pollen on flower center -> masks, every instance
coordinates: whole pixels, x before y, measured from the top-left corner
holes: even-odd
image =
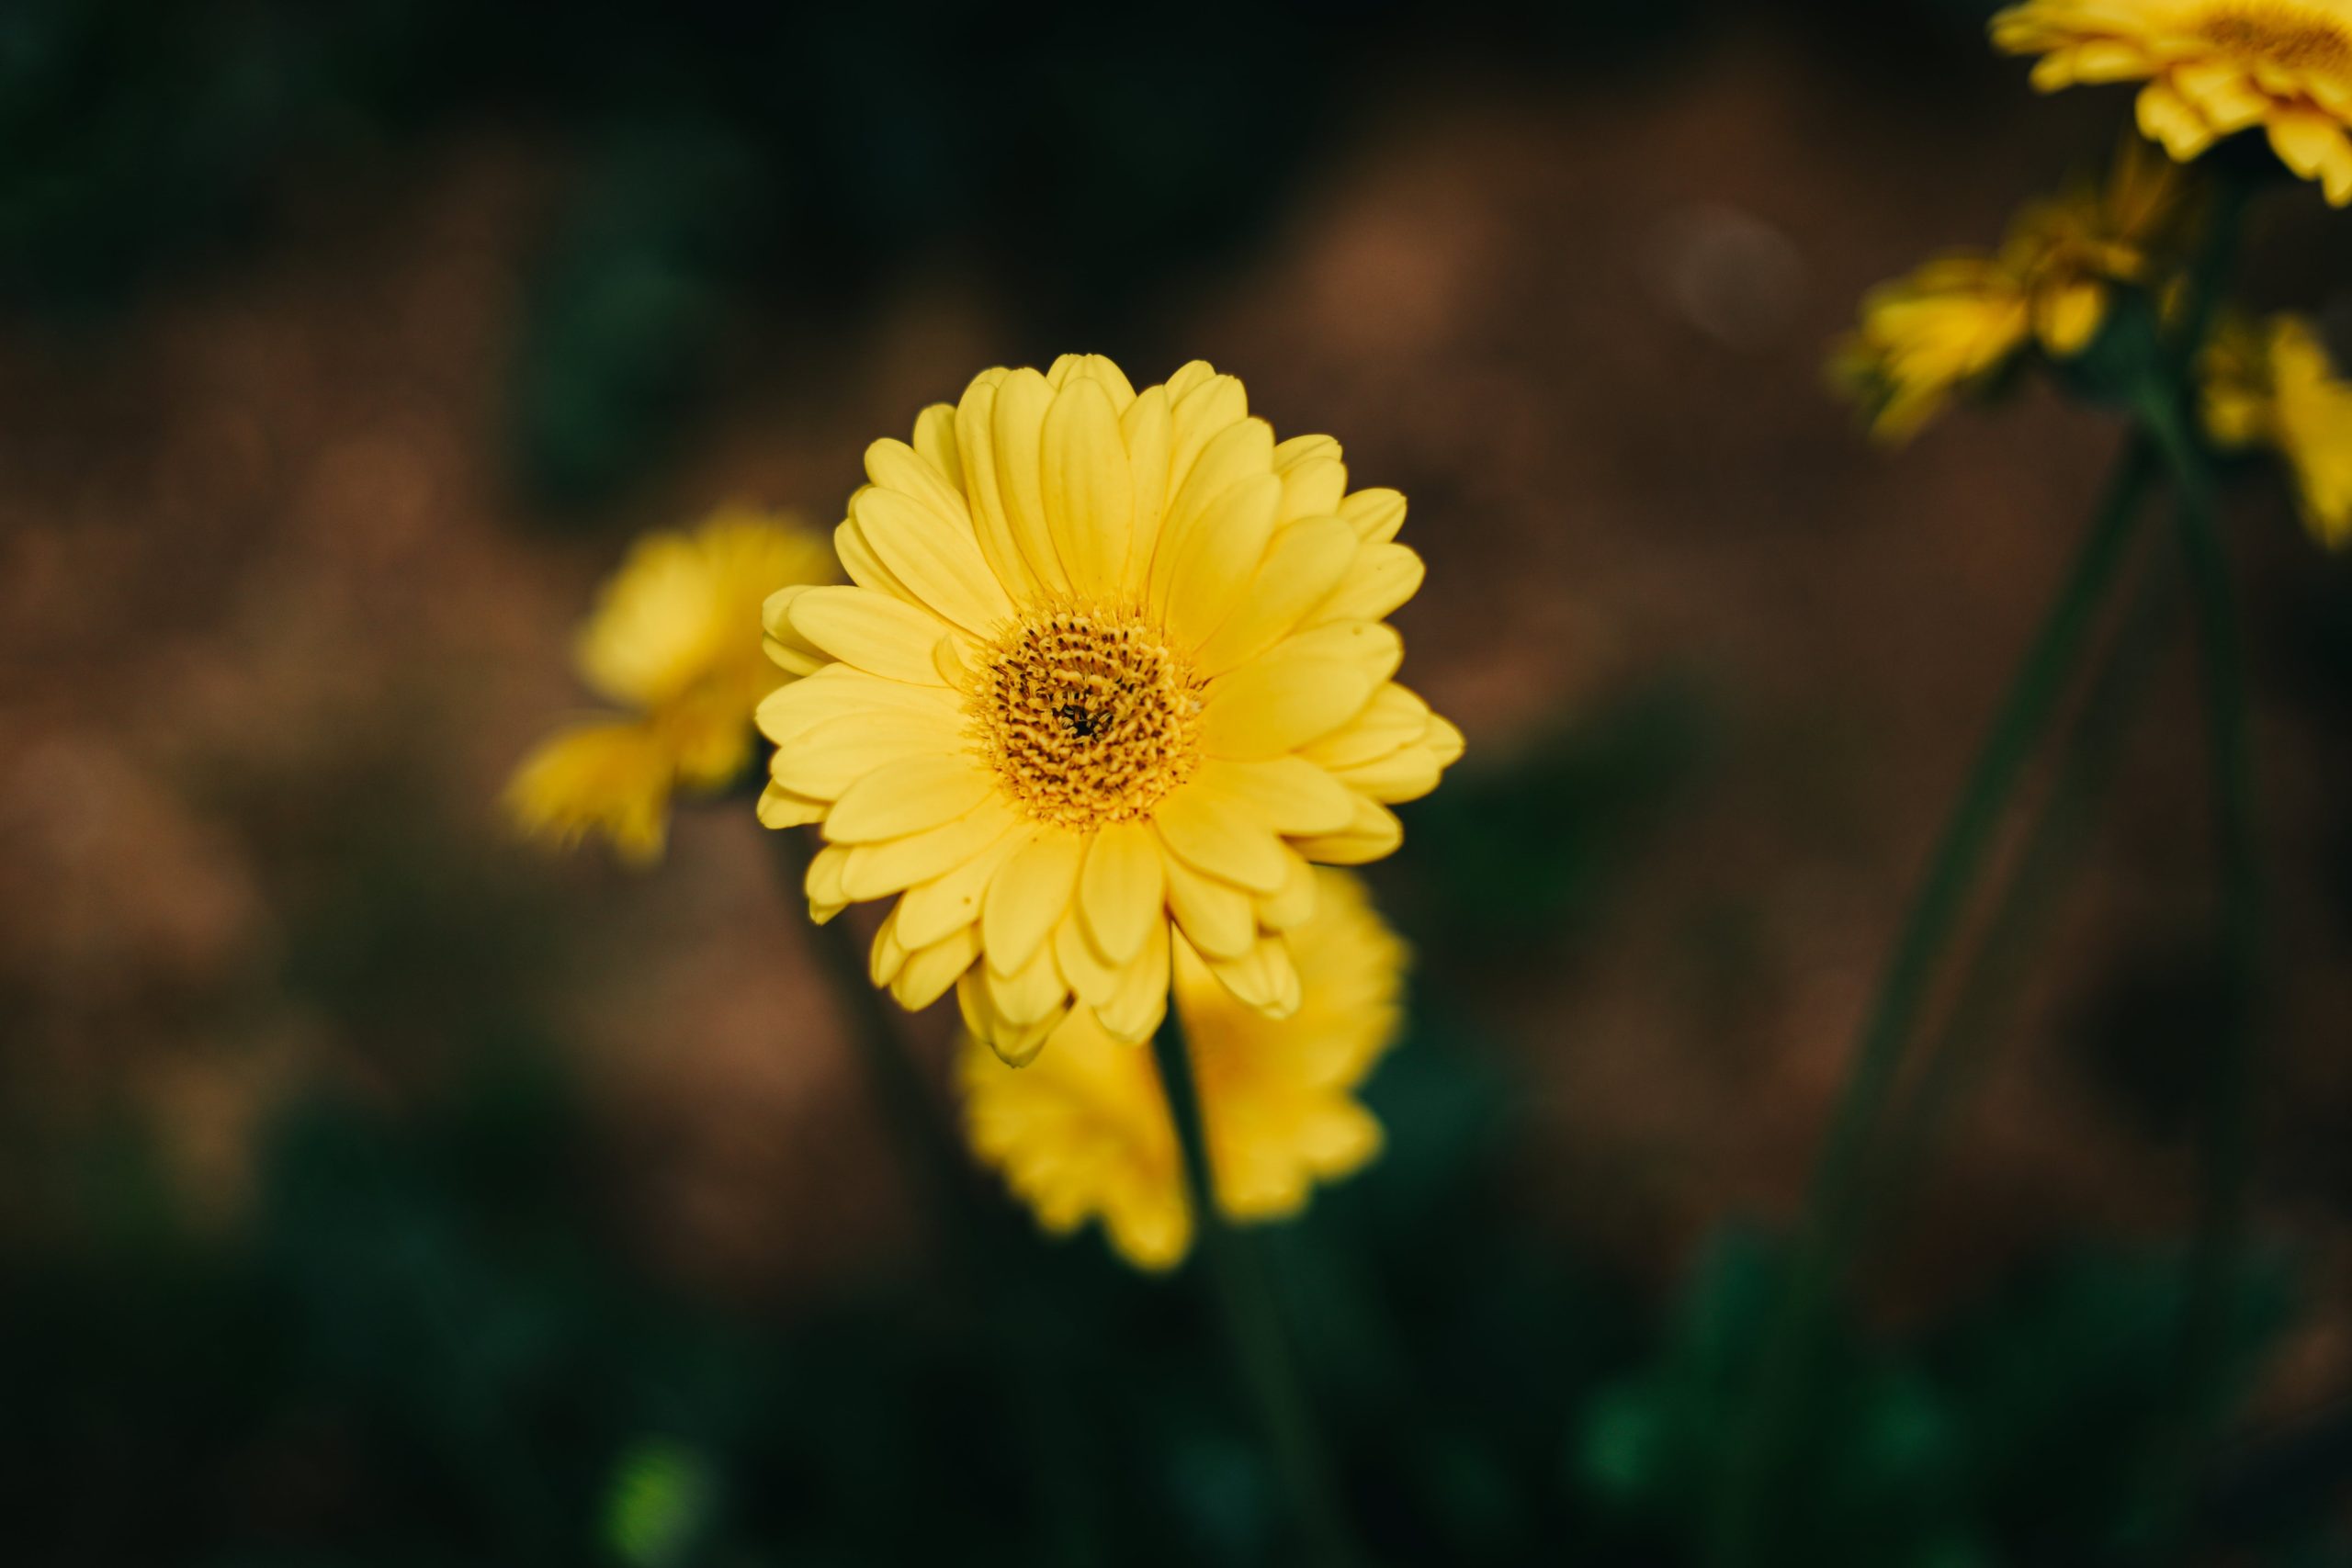
[[[2209,42],[2255,57],[2278,67],[2352,74],[2352,36],[2333,19],[2295,7],[2257,5],[2224,6],[2207,17],[2199,29]]]
[[[1068,604],[1031,615],[984,651],[969,699],[970,731],[979,750],[996,769],[1013,802],[1035,819],[1081,829],[1141,817],[1193,772],[1203,685],[1153,627],[1133,613]]]

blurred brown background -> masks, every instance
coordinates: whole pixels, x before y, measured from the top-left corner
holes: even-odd
[[[612,472],[547,479],[526,400],[566,378],[543,321],[614,164],[579,102],[469,100],[271,152],[215,224],[168,232],[94,303],[28,265],[0,331],[0,1089],[8,1113],[0,1221],[20,1242],[71,1233],[85,1140],[124,1122],[158,1129],[170,1181],[225,1232],[243,1223],[256,1132],[286,1100],[323,1080],[392,1107],[464,1067],[464,1009],[532,1010],[579,1068],[596,1156],[579,1199],[616,1247],[700,1292],[784,1303],[876,1265],[906,1239],[899,1193],[747,807],[686,808],[666,863],[647,875],[511,844],[494,807],[506,773],[538,733],[585,702],[566,667],[571,629],[628,537],[741,496],[833,519],[863,448],[989,365],[1111,351],[1142,381],[1198,355],[1239,376],[1280,432],[1336,434],[1357,481],[1405,490],[1429,585],[1402,615],[1409,682],[1467,731],[1471,776],[1575,736],[1650,735],[1663,760],[1591,821],[1595,888],[1552,928],[1464,943],[1416,925],[1431,896],[1400,866],[1395,906],[1446,993],[1506,1055],[1535,1111],[1519,1153],[1539,1231],[1662,1284],[1724,1216],[1791,1211],[1871,981],[1984,721],[2079,533],[2119,430],[2043,389],[1946,419],[1908,451],[1873,450],[1821,381],[1823,352],[1864,288],[1939,248],[1991,242],[2015,202],[2104,157],[2123,96],[2038,100],[1976,41],[1979,12],[1691,8],[1586,51],[1574,23],[1496,13],[1434,50],[1412,15],[1308,12],[1280,41],[1342,34],[1334,68],[1261,161],[1241,149],[1177,206],[1188,250],[1143,220],[1082,225],[1091,164],[1033,200],[1017,139],[988,177],[949,164],[843,246],[808,177],[753,163],[742,199],[798,191],[810,211],[692,283],[694,361],[650,396],[665,434]],[[2197,1031],[2215,895],[2199,723],[2184,622],[2032,976],[2030,994],[1878,1276],[1896,1317],[1963,1295],[2020,1252],[2076,1237],[2177,1235],[2191,1209]],[[2268,1380],[2274,1408],[2311,1408],[2352,1379],[2350,1055],[2352,578],[2306,540],[2274,478],[2233,488],[2228,525],[2254,629],[2272,938],[2259,1168],[2263,1235],[2291,1243],[2317,1302]],[[2348,231],[2309,198],[2265,209],[2250,291],[2340,309]],[[1102,118],[1218,116],[1217,92],[1133,99],[1095,84]],[[888,161],[813,144],[790,151],[843,186],[888,178]],[[847,47],[878,121],[900,111],[885,63]],[[1220,90],[1285,91],[1274,66]]]

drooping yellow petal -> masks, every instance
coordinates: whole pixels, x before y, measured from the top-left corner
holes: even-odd
[[[1281,887],[1289,874],[1281,841],[1261,815],[1228,796],[1188,784],[1170,794],[1155,815],[1154,827],[1170,849],[1196,870],[1253,892],[1271,893]]]
[[[1170,856],[1164,861],[1168,907],[1186,937],[1204,954],[1226,958],[1238,957],[1248,953],[1258,939],[1258,916],[1250,894],[1236,886],[1195,870],[1181,859]]]
[[[1017,823],[1009,827],[992,844],[940,875],[909,887],[893,913],[910,945],[924,946],[944,939],[955,930],[981,920],[985,897],[1000,868],[1028,842],[1034,829]]]
[[[1077,834],[1056,829],[1043,829],[1032,835],[991,881],[985,900],[982,928],[989,965],[1009,973],[1026,964],[1072,905],[1083,852],[1083,841]]]
[[[1099,831],[1087,850],[1079,886],[1080,907],[1088,934],[1102,955],[1114,964],[1125,964],[1138,953],[1148,931],[1163,924],[1164,876],[1160,848],[1149,829],[1137,821],[1110,823]]]

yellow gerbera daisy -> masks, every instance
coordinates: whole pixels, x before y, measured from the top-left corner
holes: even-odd
[[[1139,394],[1108,358],[1069,355],[1046,371],[992,369],[917,419],[911,443],[876,441],[835,543],[854,586],[788,588],[767,603],[771,654],[802,679],[761,704],[759,727],[777,746],[760,818],[773,828],[819,821],[827,840],[808,874],[812,915],[902,893],[873,943],[873,977],[912,1010],[956,987],[970,1028],[1009,1060],[1026,1060],[1079,1001],[1117,1039],[1141,1041],[1157,1026],[1170,987],[1171,920],[1233,993],[1272,1015],[1296,1009],[1301,987],[1285,939],[1313,910],[1312,863],[1357,863],[1390,853],[1402,833],[1387,806],[1426,794],[1462,750],[1459,732],[1392,679],[1403,645],[1383,620],[1419,587],[1422,562],[1395,539],[1407,508],[1392,490],[1348,491],[1338,443],[1320,435],[1281,441],[1248,412],[1241,382],[1196,361]]]
[[[625,858],[642,864],[659,857],[664,843],[669,802],[675,788],[717,789],[732,780],[751,759],[752,713],[759,700],[784,679],[763,651],[760,606],[780,586],[837,581],[838,569],[822,537],[790,518],[736,506],[722,509],[694,532],[664,531],[643,536],[605,586],[577,642],[575,660],[588,686],[634,716],[582,722],[544,741],[519,768],[506,795],[510,813],[524,831],[567,845],[592,832],[602,832]]]
[[[2315,539],[2331,550],[2352,543],[2352,384],[2338,375],[2313,324],[2296,315],[2279,314],[2260,324],[2242,317],[2224,318],[2209,344],[2201,367],[2201,412],[2204,424],[2216,444],[2235,449],[2267,446],[2280,454],[2293,473],[2301,515]]]
[[[1192,1054],[1217,1201],[1227,1217],[1243,1223],[1282,1219],[1303,1210],[1315,1183],[1333,1181],[1364,1166],[1380,1152],[1382,1128],[1353,1096],[1398,1032],[1405,951],[1350,875],[1319,871],[1317,913],[1291,936],[1304,1001],[1293,1016],[1276,1021],[1235,999],[1181,935],[1174,943],[1174,1002]],[[1047,1229],[1064,1234],[1098,1216],[1114,1247],[1138,1269],[1165,1269],[1185,1256],[1193,1231],[1175,1130],[1150,1050],[1115,1040],[1081,1007],[1057,1027],[1049,1051],[1027,1068],[1010,1067],[977,1041],[967,1041],[958,1064],[968,1138],[980,1158],[998,1168]]]
[[[2352,0],[2030,0],[2000,12],[1991,23],[1995,45],[2012,53],[2038,55],[2031,81],[2045,93],[2079,83],[2144,82],[2136,105],[2140,128],[2180,162],[2194,159],[2217,139],[2260,125],[2281,161],[2303,177],[2319,180],[2331,205],[2352,203],[2352,147],[2346,131],[2352,116]]]
[[[1866,295],[1858,330],[1840,344],[1832,361],[1833,382],[1871,412],[1873,434],[1892,443],[1908,439],[1941,410],[1955,392],[1991,378],[2034,342],[2054,359],[2071,358],[2086,348],[2105,321],[2114,285],[2147,285],[2177,244],[2184,214],[2179,177],[2139,139],[2128,138],[2103,185],[2084,182],[2059,197],[2037,201],[2019,209],[1997,254],[1954,252]]]

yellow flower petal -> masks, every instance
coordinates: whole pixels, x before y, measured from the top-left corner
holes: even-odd
[[[1057,967],[1080,999],[1090,1008],[1104,1008],[1117,996],[1124,970],[1102,958],[1084,933],[1079,913],[1074,905],[1067,908],[1053,935],[1052,945]]]
[[[978,954],[978,934],[967,928],[940,943],[910,952],[891,986],[893,997],[910,1012],[923,1010],[941,998],[971,965]]]
[[[1121,436],[1129,458],[1134,499],[1132,538],[1120,585],[1124,596],[1140,601],[1146,590],[1169,493],[1172,434],[1168,389],[1155,386],[1142,392],[1120,416]]]
[[[1079,885],[1079,901],[1088,934],[1106,960],[1123,965],[1134,957],[1153,928],[1164,926],[1163,915],[1165,886],[1160,847],[1148,828],[1136,821],[1112,823],[1100,829],[1087,852]]]
[[[1189,941],[1205,955],[1226,958],[1240,957],[1250,951],[1259,936],[1257,912],[1250,895],[1238,887],[1196,871],[1181,859],[1170,856],[1164,861],[1168,908]]]
[[[1363,547],[1333,593],[1317,606],[1308,625],[1319,625],[1343,621],[1380,621],[1409,600],[1419,590],[1426,570],[1417,552],[1402,545],[1385,543]]]
[[[1043,491],[1043,424],[1055,395],[1043,376],[1032,369],[1019,369],[1009,374],[997,389],[991,428],[997,481],[1012,535],[1031,576],[1049,592],[1069,593],[1072,585],[1055,547]]]
[[[826,587],[809,591],[791,603],[790,619],[793,629],[831,657],[881,677],[925,686],[941,683],[933,662],[933,647],[950,631],[946,624],[928,612],[881,592],[859,587]]]
[[[938,755],[956,744],[953,726],[936,717],[885,711],[865,715],[848,714],[819,723],[779,746],[771,761],[772,782],[798,795],[827,801],[837,799],[850,785],[888,764]]]
[[[1281,483],[1271,475],[1259,475],[1230,489],[1183,534],[1170,536],[1176,550],[1167,586],[1163,620],[1172,639],[1181,647],[1199,648],[1236,609],[1235,586],[1248,581],[1266,554],[1275,523]]]
[[[884,565],[923,605],[944,619],[985,638],[1013,615],[1012,604],[985,561],[972,533],[896,491],[871,486],[860,491],[852,505],[852,516]]]
[[[955,754],[918,757],[888,762],[864,775],[842,793],[825,824],[826,838],[834,842],[866,842],[918,832],[965,815],[994,794],[991,778],[967,757]]]
[[[1170,935],[1164,922],[1154,927],[1139,953],[1124,966],[1119,986],[1108,1002],[1095,1011],[1102,1027],[1116,1040],[1138,1044],[1149,1039],[1165,1015],[1170,986]]]
[[[1291,752],[1350,722],[1369,702],[1380,682],[1357,666],[1335,658],[1287,657],[1279,649],[1221,678],[1213,687],[1202,715],[1201,740],[1208,755],[1241,761],[1271,758]]]
[[[965,478],[957,443],[956,405],[939,403],[927,406],[917,417],[911,444],[914,451],[935,469],[956,494],[960,507],[965,505],[964,490]]]
[[[1374,800],[1359,797],[1357,818],[1348,829],[1340,833],[1296,840],[1295,849],[1309,860],[1333,865],[1363,864],[1394,852],[1403,839],[1402,826],[1394,814]]]
[[[1297,626],[1310,610],[1328,602],[1363,552],[1351,525],[1338,517],[1305,518],[1279,529],[1229,617],[1198,648],[1193,665],[1204,675],[1219,675],[1263,653]]]
[[[1076,594],[1091,597],[1113,591],[1125,581],[1135,520],[1134,476],[1109,390],[1097,379],[1080,378],[1069,381],[1051,404],[1043,425],[1044,502],[1056,549]]]
[[[988,886],[981,926],[990,967],[1010,973],[1025,965],[1071,906],[1084,848],[1079,835],[1057,829],[1040,829],[1012,856]]]
[[[958,403],[955,418],[956,439],[964,471],[965,491],[978,546],[993,574],[1013,598],[1027,600],[1044,591],[1022,555],[999,477],[993,434],[998,389],[1008,372],[991,371],[974,378]]]
[[[842,890],[852,901],[882,897],[955,873],[969,860],[989,854],[1003,837],[1016,827],[1012,812],[998,802],[985,802],[968,813],[922,831],[886,840],[838,846],[847,851],[842,874]]]
[[[908,944],[920,947],[943,940],[956,929],[980,921],[987,892],[1001,867],[1029,841],[1033,829],[1013,823],[990,845],[944,874],[910,887],[893,912]]]
[[[1355,818],[1355,798],[1351,790],[1317,764],[1293,754],[1253,761],[1214,760],[1204,763],[1196,774],[1193,786],[1231,796],[1249,805],[1278,832],[1290,836],[1342,831]]]
[[[772,783],[764,785],[755,807],[756,817],[763,826],[775,830],[818,822],[830,807],[831,803],[797,796]]]
[[[1196,870],[1256,893],[1272,893],[1281,887],[1289,874],[1282,843],[1260,814],[1228,796],[1187,784],[1167,796],[1155,815],[1154,827],[1168,848]]]
[[[1392,489],[1374,488],[1348,494],[1338,511],[1355,531],[1362,541],[1368,545],[1385,544],[1393,540],[1401,529],[1407,514],[1407,502],[1401,494]]]
[[[870,443],[865,455],[865,468],[873,486],[895,493],[930,511],[939,520],[969,534],[970,521],[967,502],[960,488],[936,459],[904,443],[886,438]],[[944,456],[948,464],[955,461],[952,441],[952,410],[942,403],[925,411],[923,420],[946,420],[949,445]]]

